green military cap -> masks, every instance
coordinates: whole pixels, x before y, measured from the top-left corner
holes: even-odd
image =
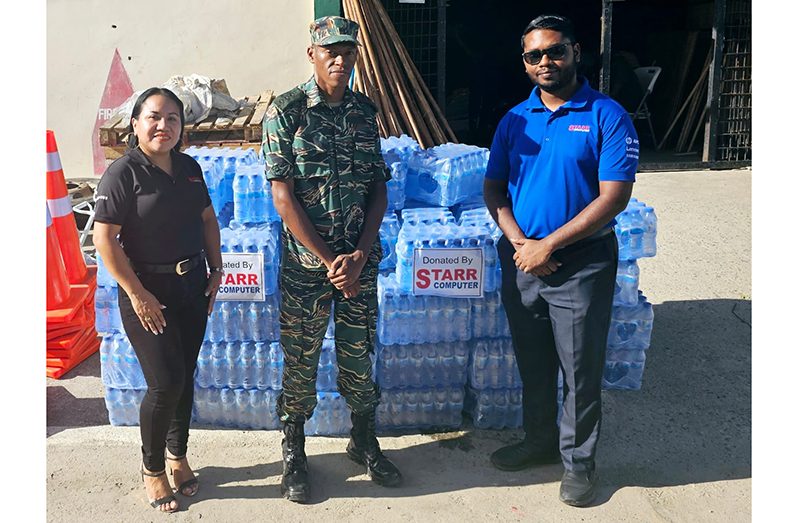
[[[326,16],[315,20],[310,25],[311,44],[323,46],[329,45],[337,43],[348,42],[360,45],[357,39],[359,25],[354,21],[338,16]]]

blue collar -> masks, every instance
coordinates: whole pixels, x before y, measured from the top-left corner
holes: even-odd
[[[580,86],[570,99],[565,102],[560,109],[572,109],[584,107],[590,99],[592,95],[592,91],[586,78],[582,76],[578,76],[578,80]],[[531,111],[550,111],[542,102],[540,98],[540,90],[539,86],[535,86],[532,91],[528,99],[526,108]]]

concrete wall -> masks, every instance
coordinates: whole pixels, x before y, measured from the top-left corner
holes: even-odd
[[[313,2],[309,0],[235,0],[231,1],[193,0],[174,1],[156,0],[47,0],[47,128],[54,130],[65,174],[68,178],[93,177],[91,137],[115,47],[119,50],[125,68],[136,91],[164,83],[170,76],[195,73],[226,80],[230,92],[235,98],[258,94],[267,89],[280,93],[308,78],[312,71],[304,53],[309,40],[308,25],[313,19]]]

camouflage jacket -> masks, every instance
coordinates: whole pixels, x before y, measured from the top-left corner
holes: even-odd
[[[377,108],[365,95],[346,89],[342,104],[334,108],[327,105],[313,77],[309,81],[275,98],[265,115],[263,127],[263,152],[266,162],[266,175],[269,180],[293,179],[295,196],[320,235],[334,254],[347,254],[354,251],[364,227],[369,186],[372,181],[391,179],[381,154],[378,130],[376,120]],[[284,225],[282,265],[285,269],[327,270],[322,261],[298,241]],[[368,253],[367,266],[377,266],[382,256],[379,238]]]

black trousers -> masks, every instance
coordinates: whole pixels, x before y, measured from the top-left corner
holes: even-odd
[[[208,278],[203,264],[184,275],[137,273],[142,285],[167,307],[162,310],[166,321],[163,334],[155,335],[145,330],[131,304],[130,299],[123,289],[119,288],[119,303],[122,322],[128,337],[141,365],[148,388],[140,408],[140,427],[144,467],[151,471],[160,471],[165,468],[164,449],[168,448],[173,455],[182,456],[186,453],[192,410],[194,386],[193,378],[196,362],[206,327],[209,298],[204,295]]]
[[[541,449],[550,450],[559,447],[564,467],[576,471],[592,470],[595,466],[596,449],[601,425],[601,385],[618,259],[617,241],[613,233],[597,239],[586,239],[557,251],[553,256],[563,264],[550,276],[537,277],[517,270],[513,257],[515,250],[503,236],[498,244],[502,275],[502,299],[507,315],[523,386],[523,424],[527,441]],[[557,375],[561,368],[563,376],[563,411],[558,434],[557,423]]]

